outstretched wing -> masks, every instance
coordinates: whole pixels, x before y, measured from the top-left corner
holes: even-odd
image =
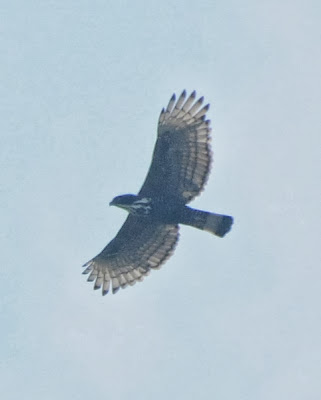
[[[154,151],[151,165],[145,181],[139,193],[140,195],[149,197],[160,196],[166,196],[177,199],[185,204],[190,201],[201,192],[205,185],[209,174],[211,161],[211,152],[209,143],[210,139],[210,121],[205,119],[209,108],[209,104],[201,108],[203,101],[203,97],[195,102],[196,94],[195,90],[186,100],[186,91],[184,91],[176,101],[175,93],[170,100],[167,108],[162,110],[159,118],[158,129],[158,136]]]
[[[98,289],[102,287],[102,295],[107,294],[112,284],[112,292],[116,293],[120,287],[124,288],[128,285],[132,285],[141,280],[150,272],[150,269],[157,269],[170,257],[173,252],[179,236],[178,232],[179,228],[177,225],[164,224],[145,218],[141,218],[129,215],[122,227],[114,239],[103,249],[101,253],[84,265],[85,269],[84,274],[90,273],[87,281],[95,281],[94,289]]]

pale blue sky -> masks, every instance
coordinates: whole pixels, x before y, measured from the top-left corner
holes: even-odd
[[[104,398],[125,399],[316,400],[321,398],[320,183],[320,1],[124,1],[66,1],[10,1],[0,5],[1,86],[0,107],[0,149],[1,291],[0,375],[3,400],[31,399],[40,400]],[[174,256],[158,271],[153,272],[143,283],[103,298],[81,274],[81,265],[99,252],[113,237],[126,217],[124,211],[107,206],[114,195],[138,191],[147,171],[155,142],[157,118],[173,92],[180,93],[182,89],[195,90],[212,104],[208,115],[213,124],[214,165],[206,190],[192,206],[235,216],[234,228],[223,240],[189,227],[181,227],[181,239]]]

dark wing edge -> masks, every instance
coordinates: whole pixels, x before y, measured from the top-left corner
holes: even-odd
[[[124,224],[114,239],[95,257],[82,266],[86,268],[83,274],[90,274],[87,280],[94,283],[94,289],[98,289],[102,288],[102,295],[106,295],[112,287],[112,293],[116,293],[119,289],[134,285],[137,281],[142,281],[144,277],[148,275],[151,269],[159,269],[164,262],[173,254],[179,237],[179,225],[162,224],[151,221],[149,219],[139,218],[129,215]]]
[[[151,165],[144,183],[139,193],[141,195],[156,195],[165,191],[171,196],[180,198],[185,203],[189,202],[203,191],[209,176],[212,160],[212,154],[210,146],[210,120],[206,120],[206,114],[209,109],[209,104],[202,107],[205,98],[201,97],[196,101],[196,92],[194,91],[187,97],[185,89],[177,100],[174,93],[166,108],[161,111],[158,124],[158,138],[155,147]]]

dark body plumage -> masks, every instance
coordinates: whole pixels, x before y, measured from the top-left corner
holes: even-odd
[[[187,99],[185,90],[178,99],[173,95],[166,109],[162,110],[159,120],[158,129],[158,136],[151,165],[145,181],[138,195],[124,195],[115,197],[110,204],[123,208],[129,212],[127,219],[115,238],[107,245],[99,255],[85,264],[85,274],[90,273],[88,281],[95,281],[94,289],[102,288],[103,295],[107,294],[112,284],[113,294],[121,287],[125,287],[143,279],[152,269],[157,269],[164,263],[173,252],[178,239],[179,224],[189,225],[212,233],[222,238],[230,229],[233,222],[232,217],[193,209],[185,205],[202,191],[208,177],[211,163],[211,153],[209,144],[210,136],[210,121],[205,119],[205,115],[208,110],[209,104],[201,108],[203,97],[195,102],[196,95],[194,91]]]

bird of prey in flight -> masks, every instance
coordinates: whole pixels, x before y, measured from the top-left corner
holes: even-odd
[[[102,294],[106,295],[111,288],[114,294],[120,289],[142,280],[153,269],[158,269],[173,253],[179,237],[179,224],[188,225],[211,233],[222,238],[230,229],[233,222],[233,217],[197,210],[185,205],[202,192],[209,175],[211,161],[210,138],[210,121],[206,119],[206,113],[209,108],[209,104],[203,106],[203,96],[196,101],[196,92],[194,91],[187,97],[185,89],[176,101],[175,93],[171,98],[166,108],[162,110],[159,118],[157,138],[152,160],[146,179],[137,195],[127,194],[115,197],[109,204],[125,209],[129,214],[126,220],[114,239],[95,257],[84,265],[84,274],[90,273],[87,281],[94,282],[94,289],[102,289]]]

